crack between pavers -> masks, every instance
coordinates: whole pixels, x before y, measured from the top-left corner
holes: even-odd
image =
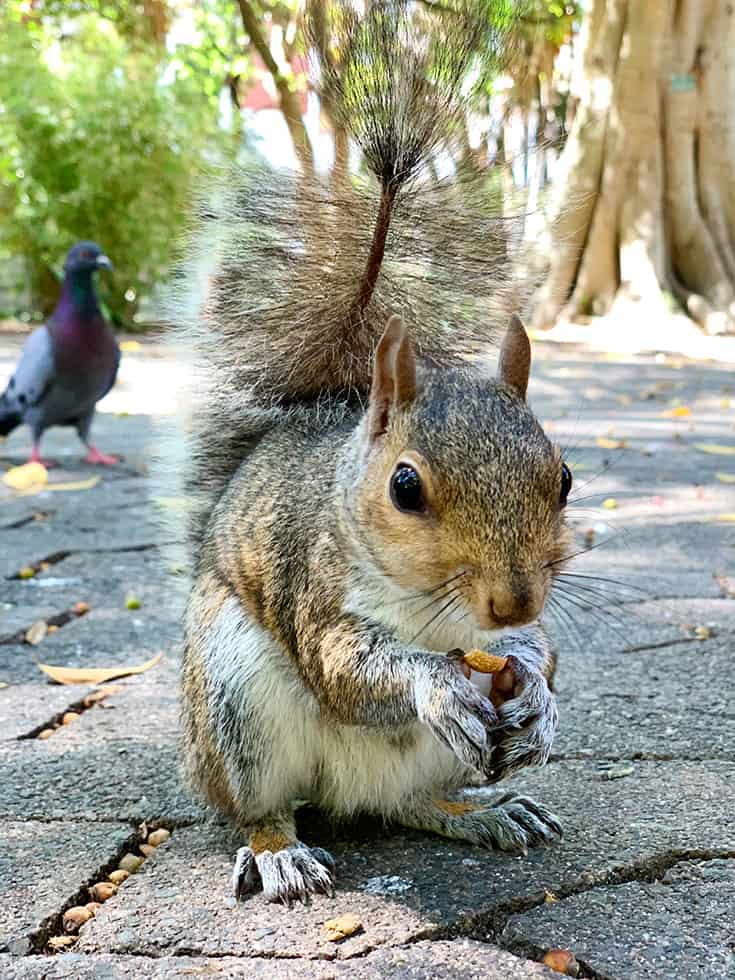
[[[123,855],[137,847],[144,837],[139,826],[122,842],[111,857],[100,866],[87,878],[83,882],[75,892],[63,902],[62,906],[55,912],[46,917],[27,937],[30,948],[26,955],[32,955],[46,952],[49,939],[55,936],[64,934],[62,921],[64,913],[71,907],[86,904],[89,900],[89,887],[99,881],[104,880],[109,873],[117,867]]]
[[[410,944],[423,939],[436,940],[450,940],[459,936],[491,944],[517,956],[538,961],[548,950],[537,947],[521,938],[512,939],[503,935],[511,916],[524,915],[546,904],[546,891],[539,894],[524,896],[502,903],[494,909],[475,917],[469,916],[451,926],[427,930],[418,938],[411,937]],[[653,882],[661,879],[665,873],[680,863],[691,861],[709,861],[735,858],[735,849],[721,849],[693,848],[689,849],[675,849],[634,863],[625,868],[583,876],[565,886],[559,887],[554,894],[559,902],[605,887],[615,887],[635,881]],[[588,963],[579,962],[586,972],[579,975],[594,980],[614,980],[607,975],[594,970]],[[534,950],[533,957],[527,954]]]
[[[90,609],[85,603],[83,608],[78,610],[74,607],[69,608],[37,622],[45,623],[46,627],[54,627],[58,630],[74,620],[83,617]],[[0,645],[22,645],[37,646],[40,639],[35,642],[27,637],[29,632],[36,623],[32,623],[13,634],[0,637]]]
[[[576,753],[572,752],[556,754],[552,753],[546,763],[549,764],[559,762],[621,762],[679,762],[683,763],[694,762],[714,763],[719,762],[735,762],[735,753],[716,755],[702,755],[667,753],[660,753],[645,751],[640,751],[627,756],[613,753],[607,754],[603,753],[590,755],[583,752]]]
[[[45,520],[57,513],[56,510],[48,510],[46,511],[37,511],[23,518],[0,525],[0,530],[5,530],[20,529],[39,520]]]
[[[87,692],[83,697],[78,699],[61,711],[57,712],[47,721],[36,726],[25,733],[15,736],[15,741],[20,741],[37,738],[43,731],[53,731],[63,727],[63,719],[67,714],[72,713],[80,716],[100,704],[109,696],[118,692],[121,688],[115,685],[108,685]]]
[[[75,555],[96,554],[112,554],[132,552],[140,552],[184,544],[178,541],[166,541],[164,542],[148,542],[132,545],[122,545],[114,547],[80,548],[55,552],[24,567],[32,568],[36,572],[40,570],[42,565],[53,565]],[[21,569],[5,578],[9,581],[22,580],[26,577],[21,574]]]

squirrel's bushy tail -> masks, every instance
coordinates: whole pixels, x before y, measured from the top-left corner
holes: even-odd
[[[271,411],[324,396],[358,397],[368,390],[372,352],[391,312],[403,314],[421,358],[436,365],[451,363],[486,346],[520,300],[509,272],[508,242],[515,224],[502,216],[494,177],[450,163],[464,120],[465,94],[478,51],[491,57],[504,42],[503,2],[455,0],[450,6],[416,4],[405,0],[373,0],[361,16],[349,0],[316,1],[305,17],[309,49],[316,54],[322,103],[337,128],[349,135],[362,153],[363,171],[355,176],[336,166],[329,178],[303,173],[286,175],[255,166],[236,170],[206,190],[201,199],[188,258],[175,282],[166,318],[185,328],[187,341],[194,344],[195,403],[192,407],[190,488],[211,501],[230,476]]]

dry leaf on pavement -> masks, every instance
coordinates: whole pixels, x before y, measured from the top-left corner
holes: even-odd
[[[113,679],[135,674],[141,674],[156,665],[162,657],[164,653],[159,653],[141,665],[133,666],[121,666],[109,668],[70,668],[53,666],[39,663],[38,667],[53,680],[60,684],[103,683]]]

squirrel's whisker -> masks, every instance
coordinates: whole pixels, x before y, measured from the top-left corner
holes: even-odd
[[[647,590],[633,584],[605,576],[600,576],[591,574],[562,571],[558,573],[558,577],[562,579],[580,579],[592,582],[604,583],[606,585],[619,586],[621,590],[627,590],[645,597],[650,597],[650,593]]]
[[[432,626],[441,615],[447,611],[451,611],[451,607],[459,601],[460,601],[462,597],[460,593],[455,593],[444,606],[441,607],[420,629],[409,641],[409,645],[413,644],[428,628]]]
[[[384,605],[388,606],[411,602],[422,598],[426,598],[443,589],[467,574],[466,570],[463,570],[428,590],[421,591],[417,593],[407,596],[403,596]]]

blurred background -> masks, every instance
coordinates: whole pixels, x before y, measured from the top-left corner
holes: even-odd
[[[480,0],[498,31],[498,46],[478,52],[466,84],[472,95],[460,141],[462,160],[437,157],[435,179],[458,163],[490,170],[499,209],[527,214],[520,237],[534,242],[543,282],[530,313],[535,330],[599,327],[611,339],[655,348],[696,346],[703,335],[733,333],[735,320],[735,18],[726,0],[657,0],[643,4],[619,0]],[[152,323],[156,291],[171,266],[199,176],[240,159],[260,157],[272,167],[311,167],[327,175],[339,167],[358,170],[361,162],[315,92],[300,32],[301,0],[6,0],[0,9],[0,318],[9,326],[38,322],[55,307],[65,251],[79,238],[97,239],[115,262],[115,274],[99,283],[106,311],[120,329],[143,332]],[[421,0],[452,18],[452,1]]]

